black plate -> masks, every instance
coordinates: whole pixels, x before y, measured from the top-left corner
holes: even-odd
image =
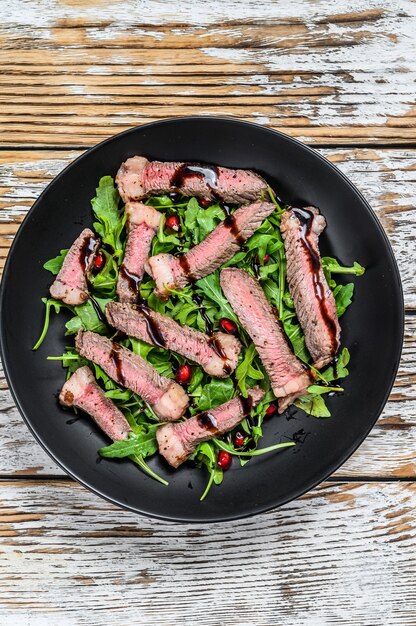
[[[135,511],[171,520],[208,521],[232,519],[266,510],[294,499],[325,479],[345,461],[364,439],[382,411],[394,381],[400,357],[403,333],[403,306],[400,280],[395,260],[387,238],[369,205],[342,173],[317,153],[290,137],[249,123],[220,118],[183,118],[148,124],[117,135],[86,152],[55,178],[30,210],[14,241],[6,264],[1,291],[1,330],[2,356],[7,378],[16,403],[29,428],[47,452],[70,475],[104,498]],[[56,398],[64,379],[64,373],[59,363],[46,361],[46,355],[59,355],[72,340],[64,337],[65,314],[54,317],[46,340],[37,352],[30,351],[42,327],[44,311],[39,299],[48,293],[52,275],[41,268],[44,262],[71,244],[82,228],[93,224],[90,204],[99,178],[106,174],[115,175],[120,162],[135,154],[143,154],[151,159],[204,161],[231,167],[252,168],[262,173],[286,202],[300,200],[319,207],[329,222],[321,243],[322,254],[335,256],[347,265],[356,259],[368,269],[363,277],[353,279],[356,285],[355,301],[342,319],[342,341],[351,351],[350,375],[345,382],[345,395],[328,400],[333,418],[319,421],[298,411],[291,417],[274,417],[265,425],[264,446],[301,432],[297,448],[255,458],[242,469],[236,461],[226,474],[222,486],[212,488],[205,502],[198,501],[207,480],[206,473],[190,466],[173,472],[157,457],[149,463],[171,482],[167,488],[146,476],[130,462],[104,460],[97,464],[97,449],[106,443],[106,439],[87,418],[68,424],[73,414],[59,407]]]

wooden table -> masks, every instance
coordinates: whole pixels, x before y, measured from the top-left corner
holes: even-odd
[[[167,117],[192,114],[225,115],[255,121],[298,137],[324,154],[348,175],[374,207],[392,243],[403,278],[407,325],[402,362],[391,397],[379,421],[358,451],[331,479],[297,501],[269,513],[238,522],[209,525],[182,525],[151,520],[115,508],[74,483],[45,455],[24,426],[2,377],[0,427],[0,623],[33,626],[46,624],[89,625],[113,624],[239,626],[416,625],[415,543],[416,418],[415,331],[416,324],[415,237],[415,115],[416,33],[415,4],[406,0],[278,1],[186,0],[176,3],[160,0],[109,2],[102,0],[1,0],[2,18],[0,22],[1,188],[0,256],[3,262],[13,237],[31,204],[50,180],[88,146],[133,125]]]

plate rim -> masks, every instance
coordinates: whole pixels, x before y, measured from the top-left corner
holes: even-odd
[[[343,465],[362,444],[378,420],[387,402],[397,376],[403,348],[405,313],[403,287],[397,262],[389,239],[376,214],[364,196],[351,180],[335,165],[314,148],[287,134],[253,122],[225,116],[209,116],[197,115],[167,118],[135,126],[115,134],[88,148],[71,162],[52,179],[36,199],[27,213],[14,238],[7,255],[0,286],[0,356],[10,392],[18,410],[26,426],[37,442],[48,455],[68,476],[99,497],[112,504],[139,515],[144,515],[153,519],[179,523],[200,524],[227,522],[243,519],[279,508],[307,493],[325,481]],[[19,400],[17,391],[9,373],[8,362],[4,348],[6,331],[4,317],[4,303],[5,285],[9,279],[13,254],[28,219],[36,210],[51,186],[66,174],[67,170],[105,145],[117,139],[147,128],[172,124],[179,122],[197,122],[199,121],[212,123],[221,122],[247,126],[281,138],[294,144],[320,160],[342,178],[365,206],[376,228],[384,240],[393,272],[393,279],[398,291],[397,306],[400,326],[396,329],[398,341],[391,380],[383,396],[380,409],[370,421],[363,435],[349,447],[335,464],[320,478],[309,483],[306,488],[299,489],[277,504],[269,504],[244,513],[211,516],[189,517],[185,515],[162,515],[133,506],[109,496],[83,478],[78,476],[56,457],[35,431]]]

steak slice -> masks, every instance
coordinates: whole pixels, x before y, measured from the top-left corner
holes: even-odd
[[[125,207],[125,211],[127,216],[127,239],[124,258],[119,270],[119,275],[117,285],[117,294],[121,302],[137,302],[139,291],[139,285],[144,273],[144,263],[148,258],[153,238],[159,227],[161,215],[157,210],[150,206],[134,202],[128,202]]]
[[[87,278],[95,257],[100,241],[89,228],[85,228],[72,245],[65,258],[62,266],[59,272],[50,288],[50,293],[52,297],[65,303],[74,306],[83,304],[89,297]]]
[[[144,399],[152,408],[161,421],[168,421],[177,419],[182,416],[188,405],[188,397],[184,390],[174,381],[162,376],[145,360],[126,348],[94,332],[80,330],[77,335],[75,344],[77,350],[81,356],[99,365],[113,380],[121,385],[130,389]]]
[[[264,398],[264,393],[258,386],[248,390],[248,399],[239,396],[207,412],[201,413],[186,420],[172,424],[163,425],[157,429],[156,434],[160,453],[170,465],[176,468],[180,465],[192,454],[199,443],[223,434],[232,429],[240,423],[244,417],[250,413],[252,407],[258,404]]]
[[[305,336],[306,345],[314,361],[314,368],[322,368],[332,360],[339,348],[340,342],[340,327],[336,310],[336,305],[334,297],[327,283],[323,270],[318,245],[319,236],[326,226],[325,218],[320,214],[318,209],[313,207],[303,208],[293,207],[283,214],[280,227],[284,241],[287,261],[287,278],[290,292],[294,302],[296,313]]]
[[[167,297],[170,289],[181,289],[189,283],[209,275],[224,263],[232,258],[246,240],[259,228],[262,223],[275,209],[275,204],[260,201],[248,205],[242,206],[222,222],[200,243],[189,250],[186,254],[176,257],[166,253],[159,254],[149,258],[145,265],[146,270],[154,279],[156,283],[156,294],[162,297]]]
[[[226,268],[221,271],[220,282],[224,293],[243,326],[252,338],[258,353],[269,376],[274,394],[278,398],[284,398],[291,395],[290,403],[304,393],[313,380],[311,375],[293,353],[284,334],[276,313],[268,301],[258,281],[243,270],[235,268]],[[279,404],[279,411],[283,412],[286,403]]]
[[[115,302],[109,302],[106,306],[106,317],[110,324],[128,335],[159,347],[167,348],[201,365],[204,370],[210,375],[223,378],[231,374],[236,368],[241,347],[239,340],[231,335],[219,332],[210,336],[186,326],[182,326],[169,317],[161,314],[144,305],[133,306]]]
[[[97,383],[91,370],[88,366],[83,366],[76,370],[72,375],[65,383],[60,393],[59,398],[61,404],[68,407],[74,406],[84,411],[90,415],[105,434],[114,441],[127,439],[131,428],[123,414],[110,399],[105,396],[104,392]]]
[[[147,196],[173,192],[177,192],[184,196],[193,196],[211,200],[218,200],[226,202],[239,204],[251,202],[260,198],[267,190],[267,183],[261,176],[249,170],[233,169],[198,163],[164,162],[156,161],[150,162],[142,156],[135,156],[128,159],[121,165],[116,177],[119,192],[124,202],[142,199]]]

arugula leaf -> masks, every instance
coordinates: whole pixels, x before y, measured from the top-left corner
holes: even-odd
[[[236,369],[235,374],[238,385],[241,392],[244,397],[247,397],[248,395],[246,383],[247,377],[256,380],[260,380],[264,378],[263,373],[259,369],[255,368],[252,364],[257,354],[253,343],[252,342],[245,352],[243,359]]]
[[[146,429],[142,428],[140,433],[130,433],[128,439],[115,442],[108,446],[99,449],[100,456],[107,458],[124,458],[134,454],[141,456],[143,458],[153,455],[158,450],[158,446],[156,436],[156,431],[160,424],[153,425],[149,425]]]
[[[69,250],[68,248],[61,250],[59,255],[51,259],[44,264],[43,268],[49,271],[54,275],[58,274],[63,264],[63,262]]]
[[[213,442],[202,442],[197,447],[191,458],[198,463],[206,466],[210,476],[206,488],[201,496],[200,501],[204,500],[208,493],[211,487],[213,482],[217,485],[221,484],[223,477],[223,471],[217,464],[217,455]]]
[[[300,397],[294,401],[294,405],[299,408],[303,410],[307,413],[315,417],[321,418],[326,417],[330,417],[331,415],[326,405],[324,400],[321,395],[317,395],[305,395]]]
[[[45,305],[45,315],[44,324],[39,338],[31,350],[36,350],[40,347],[44,340],[46,336],[49,327],[50,321],[50,311],[52,307],[57,315],[62,308],[68,308],[72,310],[69,306],[60,301],[56,300],[52,298],[42,298],[41,300]]]
[[[362,276],[365,272],[365,268],[358,263],[354,261],[353,266],[349,267],[343,266],[339,263],[337,259],[329,257],[322,257],[322,262],[323,270],[331,274],[353,274],[357,276]]]
[[[339,356],[335,361],[334,365],[331,365],[324,370],[321,374],[322,379],[329,383],[335,380],[348,376],[349,372],[346,366],[347,366],[350,360],[350,354],[348,349],[344,347],[341,352]]]
[[[202,296],[211,300],[217,312],[216,317],[218,319],[222,317],[226,317],[234,321],[239,325],[239,321],[229,303],[223,294],[220,285],[220,277],[218,269],[217,271],[197,281],[196,285],[201,292]]]
[[[74,334],[80,330],[81,328],[101,334],[105,334],[107,331],[106,325],[99,319],[95,310],[90,300],[87,300],[84,304],[74,307],[75,317],[71,318],[65,325],[66,329],[66,335]],[[96,297],[96,300],[103,312],[105,310],[105,306],[110,300]]]
[[[354,283],[349,283],[345,285],[337,285],[333,291],[334,296],[336,304],[336,308],[338,317],[341,317],[352,302],[353,295],[354,291]]]
[[[234,394],[234,386],[231,378],[224,379],[213,379],[202,387],[202,391],[196,409],[198,413],[215,407],[226,402],[232,398]]]
[[[223,220],[225,216],[223,211],[218,204],[214,204],[205,209],[200,209],[196,216],[196,221],[198,225],[198,243],[204,240],[209,233]]]
[[[98,221],[93,224],[96,231],[102,239],[103,243],[109,245],[112,249],[115,258],[120,259],[123,253],[123,247],[120,238],[125,222],[125,215],[122,209],[118,210],[119,198],[119,194],[117,189],[114,185],[113,177],[105,176],[100,179],[98,188],[96,190],[96,195],[91,201],[93,211]]]
[[[259,456],[266,453],[280,449],[294,446],[297,444],[292,441],[281,443],[276,444],[260,449],[256,449],[248,451],[241,451],[236,449],[232,446],[222,441],[217,439],[213,439],[213,441],[218,448],[222,450],[226,451],[233,455],[249,457]]]
[[[118,266],[112,255],[101,248],[101,253],[104,255],[105,261],[104,267],[96,274],[90,274],[89,281],[95,293],[98,292],[105,297],[113,299],[116,294],[116,289],[118,277]]]

